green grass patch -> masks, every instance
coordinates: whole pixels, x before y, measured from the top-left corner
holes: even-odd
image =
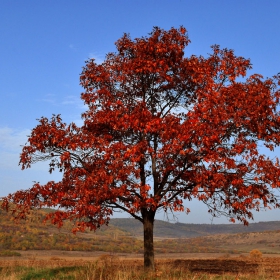
[[[76,273],[80,268],[81,267],[77,267],[73,266],[75,267],[67,267],[47,268],[42,269],[36,268],[31,268],[21,276],[20,280],[43,280],[41,279],[48,280],[72,280],[76,279]]]
[[[5,251],[0,251],[0,256],[5,257],[11,257],[16,256],[20,257],[21,255],[20,253],[13,251],[7,250],[3,250]]]

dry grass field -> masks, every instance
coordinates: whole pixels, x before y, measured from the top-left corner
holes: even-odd
[[[165,280],[181,280],[190,279],[194,280],[221,279],[227,280],[248,279],[280,279],[280,258],[273,255],[263,255],[263,257],[253,258],[248,255],[199,254],[161,254],[156,256],[156,271],[152,273],[144,273],[142,265],[143,261],[141,255],[119,254],[110,255],[103,252],[70,252],[48,251],[27,251],[22,253],[22,257],[0,257],[0,280],[14,280],[18,279],[27,280],[31,280],[35,279],[42,280],[72,279],[85,280]]]

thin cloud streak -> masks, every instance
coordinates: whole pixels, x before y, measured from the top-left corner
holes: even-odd
[[[2,127],[4,128],[0,128],[0,150],[5,150],[10,152],[15,153],[19,152],[21,149],[21,145],[24,145],[27,141],[29,133],[30,135],[30,131],[29,129],[19,130],[15,130],[11,128],[7,127]]]

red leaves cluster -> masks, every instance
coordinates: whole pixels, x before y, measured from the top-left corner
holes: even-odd
[[[212,47],[212,53],[208,58],[193,56],[184,58],[184,50],[190,41],[184,28],[166,31],[156,27],[148,37],[132,39],[126,34],[116,42],[117,52],[108,54],[104,62],[97,65],[93,59],[88,61],[81,75],[81,84],[85,90],[81,97],[89,109],[82,115],[84,122],[82,127],[64,124],[59,116],[53,116],[50,120],[42,118],[38,126],[34,128],[22,153],[20,162],[23,169],[38,161],[50,160],[50,172],[56,168],[63,172],[62,182],[50,182],[45,185],[35,184],[30,190],[17,192],[5,199],[4,207],[10,201],[22,206],[22,214],[30,207],[59,206],[61,210],[51,214],[47,217],[60,226],[64,218],[77,221],[75,228],[79,230],[87,226],[93,229],[107,222],[114,210],[119,209],[142,221],[147,212],[155,212],[159,209],[178,211],[184,211],[183,200],[197,198],[208,204],[211,214],[223,213],[247,223],[247,219],[252,217],[251,210],[270,205],[279,206],[271,188],[279,188],[280,171],[278,159],[273,160],[260,154],[259,148],[260,142],[272,150],[279,145],[280,138],[279,93],[279,76],[264,80],[261,75],[253,75],[245,79],[246,71],[252,67],[249,60],[235,56],[233,50],[221,49],[216,45]]]

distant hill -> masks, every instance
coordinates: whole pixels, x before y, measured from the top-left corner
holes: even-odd
[[[159,220],[155,220],[154,237],[165,238],[191,238],[195,237],[211,235],[216,234],[227,234],[240,233],[259,232],[280,230],[280,221],[275,221],[254,223],[250,223],[249,226],[245,226],[242,224],[197,224],[175,223],[171,223]],[[141,237],[143,235],[143,231],[142,224],[138,221],[134,219],[130,218],[120,218],[116,219],[111,219],[109,225],[116,227],[137,237]]]
[[[0,250],[49,250],[100,251],[124,253],[143,253],[143,232],[142,225],[139,221],[127,218],[113,219],[110,221],[109,226],[104,226],[95,232],[88,231],[74,235],[71,232],[72,225],[70,221],[66,221],[64,226],[60,229],[49,223],[44,224],[42,221],[47,210],[37,210],[30,213],[27,220],[23,220],[16,223],[11,215],[0,209]],[[156,220],[154,233],[155,239],[155,249],[156,253],[168,253],[225,252],[244,253],[256,248],[268,253],[280,253],[280,221],[253,223],[248,226],[233,224],[219,224],[221,225],[199,224],[171,223],[164,221]]]

